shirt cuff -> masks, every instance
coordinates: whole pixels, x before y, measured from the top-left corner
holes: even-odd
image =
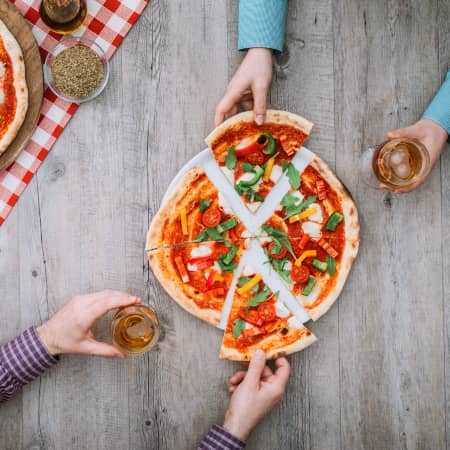
[[[449,71],[443,84],[424,113],[422,117],[428,119],[432,120],[444,128],[450,136],[450,71]]]
[[[238,38],[238,46],[239,50],[245,50],[251,48],[260,47],[273,49],[282,52],[284,45],[284,39],[287,9],[287,0],[239,0]]]
[[[55,364],[57,360],[54,356],[50,354],[41,340],[36,331],[35,327],[29,327],[24,333],[8,343],[0,347],[0,358],[2,362],[11,375],[19,381],[23,385],[28,383],[38,377],[46,370]]]
[[[198,450],[243,450],[245,447],[245,443],[218,425],[214,425],[207,434],[199,445]]]

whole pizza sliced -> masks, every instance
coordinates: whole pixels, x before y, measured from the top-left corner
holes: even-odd
[[[216,325],[219,323],[224,301],[245,245],[245,240],[240,237],[244,228],[221,193],[219,193],[202,168],[198,166],[192,169],[183,177],[173,193],[154,217],[147,236],[147,246],[149,261],[154,273],[167,292],[184,308],[201,319]]]
[[[328,166],[315,155],[300,177],[299,189],[292,190],[284,196],[272,217],[262,227],[262,241],[266,255],[275,270],[289,287],[292,293],[300,299],[307,313],[316,320],[328,310],[340,294],[357,253],[359,244],[359,224],[356,206],[346,190]]]
[[[291,179],[295,169],[291,161],[309,135],[313,127],[312,123],[300,116],[288,112],[269,110],[266,115],[264,126],[258,126],[254,121],[252,112],[244,112],[229,119],[219,126],[206,138],[206,142],[212,151],[217,162],[227,177],[252,213],[256,211],[285,170]]]
[[[28,106],[28,92],[25,77],[25,68],[24,61],[21,49],[16,40],[4,23],[0,19],[0,155],[5,151],[16,136],[25,118]]]
[[[261,275],[255,272],[249,265],[243,267],[242,275],[238,280],[233,299],[220,353],[221,358],[239,361],[249,361],[257,349],[262,349],[269,360],[304,349],[316,341],[316,337],[293,316],[279,298],[277,293],[273,293],[264,282]]]

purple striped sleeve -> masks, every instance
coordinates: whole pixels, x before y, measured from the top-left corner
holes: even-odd
[[[49,368],[57,362],[56,358],[48,352],[36,331],[35,327],[29,327],[24,333],[8,343],[0,347],[0,402],[10,399],[19,388],[33,380],[42,374],[45,370]]]
[[[221,427],[217,425],[214,425],[203,439],[198,448],[198,450],[241,450],[245,448],[245,443],[233,435],[229,433]]]

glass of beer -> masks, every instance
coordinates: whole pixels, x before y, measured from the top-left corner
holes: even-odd
[[[370,186],[378,189],[383,188],[395,191],[412,185],[418,183],[425,178],[430,169],[430,161],[428,151],[422,143],[414,139],[406,138],[396,138],[387,141],[373,148],[366,150],[361,157],[360,168],[364,182]]]
[[[156,313],[150,308],[143,305],[137,305],[120,308],[115,314],[111,321],[110,329],[112,338],[114,344],[126,353],[131,354],[140,354],[146,352],[157,344],[160,334],[160,328],[158,319]]]

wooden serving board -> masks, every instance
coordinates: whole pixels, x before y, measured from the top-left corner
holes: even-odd
[[[15,37],[22,50],[24,58],[26,75],[26,82],[28,89],[28,108],[26,116],[22,125],[17,135],[8,148],[0,157],[0,170],[2,170],[10,165],[17,157],[28,142],[36,127],[40,112],[43,95],[43,75],[41,58],[39,48],[28,23],[17,8],[8,0],[0,0],[0,18]]]

